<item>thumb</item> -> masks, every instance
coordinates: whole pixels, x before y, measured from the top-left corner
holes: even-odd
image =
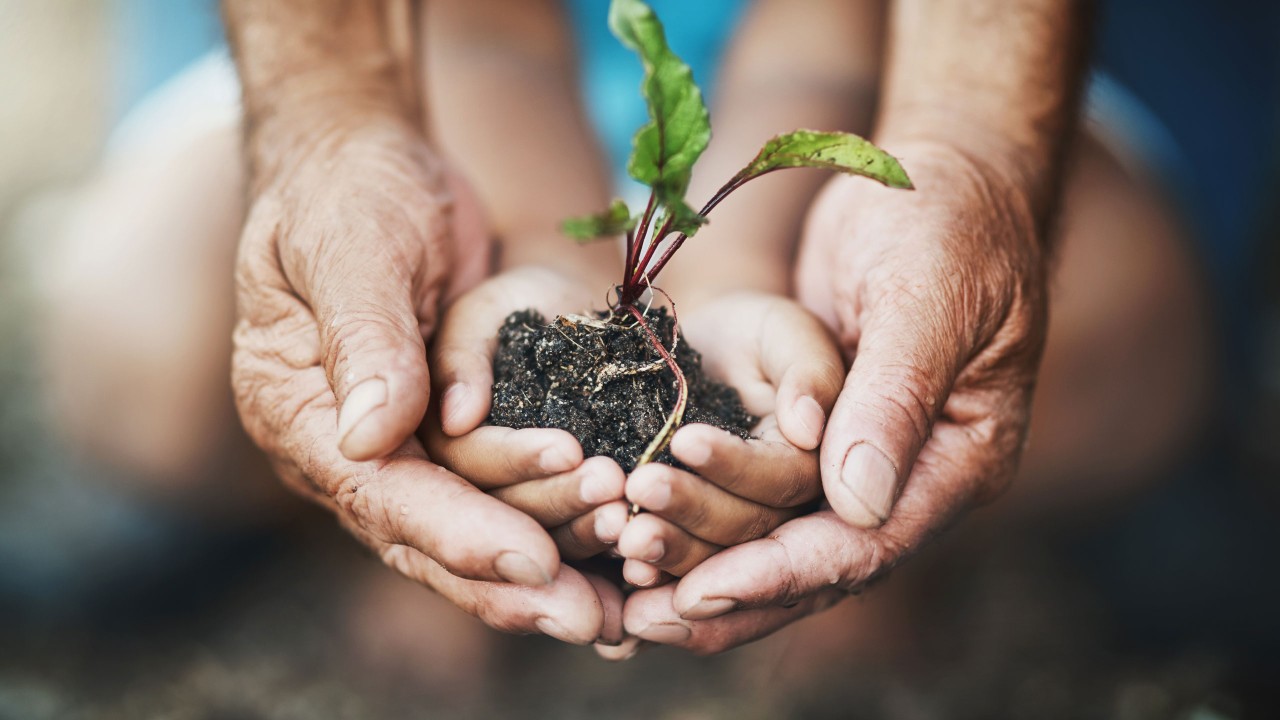
[[[403,270],[381,266],[376,262],[367,262],[354,269],[338,263],[310,284],[310,297],[320,332],[322,359],[331,388],[339,404],[337,435],[342,454],[350,460],[363,461],[387,455],[414,433],[425,414],[430,392],[429,375],[420,321],[414,305],[411,280]]]
[[[917,303],[883,306],[870,314],[860,336],[854,361],[834,408],[822,442],[820,458],[824,490],[831,507],[844,521],[858,528],[879,527],[889,516],[904,483],[941,410],[958,373],[958,351],[960,345],[937,321],[938,313]]]
[[[437,387],[444,389],[440,400],[441,428],[449,437],[457,437],[473,430],[485,419],[489,412],[493,382],[492,359],[504,319],[518,303],[512,303],[501,290],[502,279],[488,281],[462,297],[447,310],[433,342],[432,359]]]
[[[766,318],[765,331],[761,339],[761,370],[768,381],[777,388],[776,412],[779,428],[789,442],[806,451],[819,447],[825,422],[839,394],[844,373],[841,355],[830,332],[817,318],[797,304],[787,301],[774,306]]]

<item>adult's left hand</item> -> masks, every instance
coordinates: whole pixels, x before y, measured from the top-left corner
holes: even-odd
[[[892,191],[857,178],[838,177],[827,186],[810,213],[797,274],[798,299],[833,328],[852,365],[825,432],[821,449],[822,480],[830,508],[790,521],[765,538],[724,550],[692,570],[677,584],[633,593],[623,612],[628,634],[664,639],[700,653],[718,652],[763,636],[830,605],[888,571],[967,510],[1000,494],[1013,478],[1027,428],[1031,396],[1046,329],[1046,258],[1030,202],[1014,175],[943,145],[919,143],[888,148],[910,169],[916,192]]]

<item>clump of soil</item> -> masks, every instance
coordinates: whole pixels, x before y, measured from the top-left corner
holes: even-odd
[[[634,469],[637,460],[664,425],[677,399],[678,386],[674,375],[642,330],[629,316],[622,324],[606,322],[607,312],[592,317],[560,316],[549,325],[537,311],[525,310],[509,314],[499,331],[494,366],[493,401],[487,424],[519,428],[537,427],[565,429],[578,439],[586,456],[611,456],[627,473]],[[673,356],[686,377],[689,393],[683,423],[709,423],[745,438],[758,419],[746,412],[736,390],[704,375],[700,354],[681,339]],[[645,319],[669,351],[675,323],[663,307],[649,313]],[[664,449],[654,460],[680,467],[669,451]]]

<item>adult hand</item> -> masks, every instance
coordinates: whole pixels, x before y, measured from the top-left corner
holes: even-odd
[[[694,569],[678,585],[637,592],[628,599],[624,614],[626,631],[706,653],[723,650],[762,636],[829,605],[888,571],[968,508],[997,496],[1010,482],[1023,444],[1032,389],[1045,333],[1045,259],[1030,204],[1010,177],[944,145],[914,144],[889,147],[911,171],[916,192],[891,191],[852,177],[833,179],[816,202],[809,219],[797,277],[800,300],[833,328],[853,364],[824,433],[821,455],[823,485],[831,508],[786,523],[767,538],[727,549]]]
[[[426,423],[425,432],[430,454],[451,470],[547,527],[565,559],[576,560],[596,555],[616,541],[627,516],[623,500],[624,474],[616,462],[604,456],[583,460],[582,447],[568,431],[546,428],[517,429],[481,425],[491,408],[496,330],[511,312],[533,308],[549,319],[564,313],[586,314],[592,306],[602,304],[607,281],[593,283],[594,273],[584,278],[542,266],[523,266],[499,274],[462,296],[446,311],[431,351],[437,391],[441,397],[439,421]]]
[[[797,514],[821,494],[817,449],[827,417],[838,394],[844,373],[840,354],[827,328],[794,301],[771,294],[741,291],[721,296],[679,314],[681,334],[702,353],[704,369],[712,376],[737,389],[747,410],[760,419],[748,441],[709,425],[692,424],[682,427],[671,440],[672,454],[693,472],[654,462],[636,469],[627,480],[626,497],[644,510],[628,522],[618,541],[618,550],[626,559],[623,578],[640,588],[655,585],[663,572],[680,577],[722,548],[760,538]]]
[[[277,472],[291,488],[320,502],[390,566],[436,590],[495,627],[516,632],[544,632],[572,642],[587,643],[607,633],[600,592],[580,574],[561,567],[553,541],[535,521],[430,462],[414,433],[424,415],[430,389],[424,342],[435,327],[439,302],[478,280],[487,265],[487,243],[475,204],[409,123],[387,120],[347,124],[325,117],[326,131],[307,136],[310,142],[269,168],[259,167],[237,263],[238,323],[235,334],[233,382],[238,409],[250,435],[269,455]]]

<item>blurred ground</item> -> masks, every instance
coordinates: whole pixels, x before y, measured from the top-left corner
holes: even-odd
[[[1022,529],[1015,537],[978,519],[879,587],[835,610],[856,630],[847,636],[818,633],[812,623],[722,658],[699,659],[668,651],[650,651],[623,665],[604,664],[589,651],[539,639],[498,637],[462,618],[424,631],[422,619],[457,613],[380,568],[325,518],[311,511],[275,526],[225,535],[113,491],[109,472],[75,457],[52,436],[42,417],[39,366],[33,361],[31,329],[39,316],[29,267],[66,195],[97,158],[119,99],[104,29],[110,5],[86,0],[0,0],[0,412],[0,718],[478,718],[482,717],[761,718],[1268,718],[1280,711],[1280,618],[1275,611],[1280,405],[1280,295],[1261,296],[1260,350],[1242,440],[1232,436],[1157,494],[1085,527]],[[1276,288],[1280,255],[1273,251],[1256,266],[1260,287]]]

